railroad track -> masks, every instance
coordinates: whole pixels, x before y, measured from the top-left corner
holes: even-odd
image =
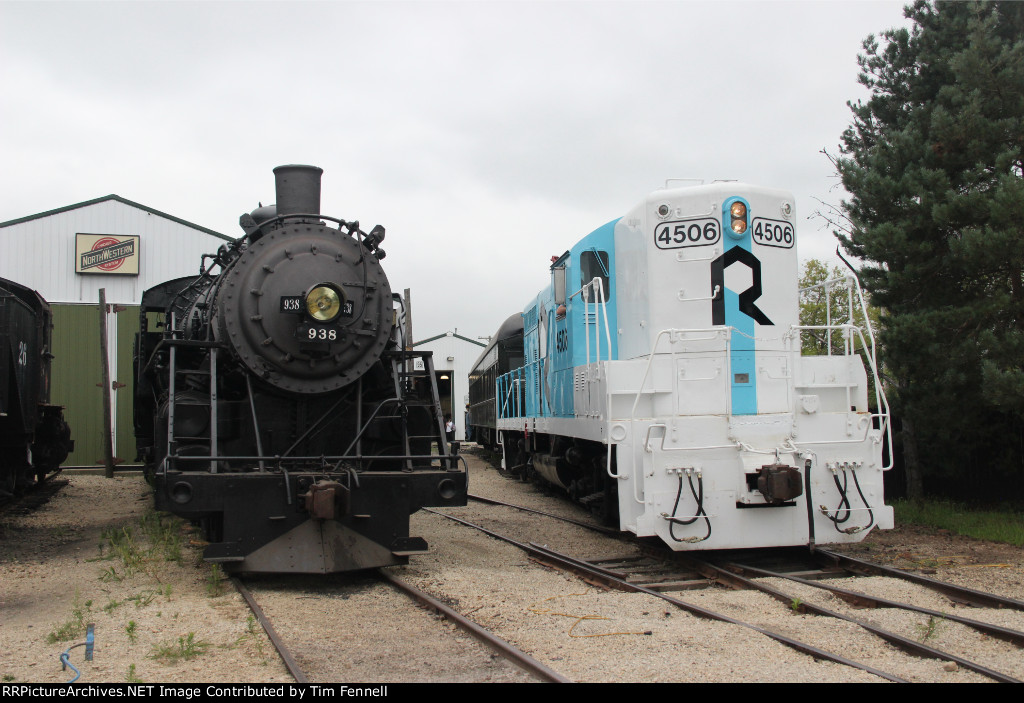
[[[974,639],[1004,641],[1011,651],[1007,658],[1020,659],[1019,647],[1024,646],[1024,632],[980,619],[876,596],[855,587],[867,577],[898,579],[941,595],[951,607],[1024,611],[1024,602],[945,583],[927,577],[820,550],[815,553],[797,550],[758,550],[704,555],[638,548],[629,553],[600,558],[579,559],[531,542],[524,542],[448,514],[431,511],[516,546],[538,559],[578,574],[589,583],[656,596],[699,617],[716,619],[747,627],[816,658],[852,666],[896,682],[905,679],[753,623],[749,623],[671,595],[675,592],[716,587],[758,591],[795,612],[843,621],[861,629],[914,657],[930,658],[977,673],[998,682],[1020,682],[1019,666],[1009,673],[981,661],[973,648],[967,653],[944,650],[930,644],[928,628],[952,625],[972,630]],[[920,637],[916,639],[853,614],[852,607],[903,611],[928,618]],[[823,597],[828,601],[840,601],[851,608],[826,607],[814,601]],[[486,503],[519,509],[523,507],[486,498]],[[552,519],[565,520],[560,516],[528,509]],[[835,585],[832,580],[850,580],[850,587]],[[574,524],[592,528],[582,521],[568,520]]]
[[[453,608],[384,569],[378,569],[375,573],[379,584],[392,588],[420,606],[446,619],[503,659],[542,682],[562,683],[571,682],[567,678],[465,617]],[[232,583],[244,599],[264,630],[289,672],[298,683],[308,684],[315,680],[328,683],[337,679],[336,675],[322,671],[306,671],[300,662],[303,658],[295,654],[273,620],[265,611],[254,594],[240,578],[232,577]],[[373,637],[366,637],[362,646],[367,650],[373,650]],[[426,644],[434,651],[438,648],[439,642],[433,641]],[[316,663],[306,657],[306,668],[316,667]],[[353,671],[355,680],[365,680],[365,675]],[[392,656],[392,651],[381,652],[381,657],[386,658]],[[322,643],[330,647],[330,641]]]

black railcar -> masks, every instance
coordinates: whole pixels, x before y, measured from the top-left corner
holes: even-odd
[[[49,304],[34,290],[5,279],[0,279],[0,501],[6,501],[34,483],[57,471],[73,447],[69,428],[63,417],[63,407],[50,404],[50,383],[52,315]]]
[[[483,446],[493,448],[497,446],[496,418],[497,403],[514,402],[514,399],[503,398],[499,401],[495,398],[497,377],[523,365],[524,359],[523,335],[524,331],[523,318],[519,312],[510,316],[500,327],[495,335],[476,361],[469,374],[469,388],[470,408],[468,425],[471,429],[471,435],[474,441]]]
[[[276,167],[277,206],[261,207],[240,219],[246,235],[203,259],[199,275],[167,282],[144,293],[136,355],[135,419],[139,453],[154,484],[157,507],[201,523],[209,543],[203,556],[230,571],[328,573],[405,563],[410,555],[427,549],[423,539],[409,536],[409,515],[424,506],[466,505],[466,474],[446,444],[430,353],[404,351],[394,296],[382,267],[384,228],[363,232],[357,223],[320,215],[320,168],[308,166]]]

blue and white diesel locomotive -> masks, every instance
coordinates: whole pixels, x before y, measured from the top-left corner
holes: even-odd
[[[872,527],[892,528],[892,509],[883,503],[883,447],[890,434],[888,408],[879,384],[868,379],[877,375],[873,339],[856,278],[840,279],[823,284],[833,310],[839,295],[846,311],[814,326],[801,325],[794,198],[789,192],[732,182],[657,190],[626,215],[593,231],[551,264],[551,282],[523,310],[523,364],[498,376],[495,395],[496,423],[505,470],[542,477],[623,530],[645,537],[656,536],[675,549],[727,549],[860,541]],[[812,355],[801,344],[809,333],[828,340],[824,353]]]

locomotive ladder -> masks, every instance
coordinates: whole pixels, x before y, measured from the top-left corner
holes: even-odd
[[[442,457],[451,456],[444,430],[443,420],[440,410],[439,395],[431,352],[400,351],[391,354],[392,377],[395,387],[396,397],[403,398],[405,406],[418,405],[431,409],[437,432],[427,435],[410,435],[407,426],[403,425],[404,452],[407,457],[411,456],[410,439],[428,439],[437,441],[439,453]],[[431,394],[429,401],[410,401],[406,399],[410,394],[412,384],[416,378],[429,379]],[[414,359],[418,357],[423,359],[423,370],[416,370]],[[405,461],[405,470],[412,470],[412,460],[408,457]],[[453,459],[446,460],[442,458],[442,463],[448,462],[447,469],[455,468]]]
[[[168,449],[167,463],[176,464],[178,439],[208,441],[211,460],[209,468],[211,473],[217,473],[217,447],[218,443],[217,428],[217,357],[218,345],[200,341],[183,340],[178,336],[180,332],[176,325],[176,314],[172,313],[169,327],[170,337],[164,340],[169,346],[167,445]],[[175,437],[176,380],[179,374],[183,376],[207,376],[209,382],[208,395],[203,401],[193,400],[185,404],[200,407],[209,407],[209,431],[207,437]],[[210,366],[209,370],[197,369],[177,369],[177,350],[178,346],[198,346],[209,347],[209,355]]]

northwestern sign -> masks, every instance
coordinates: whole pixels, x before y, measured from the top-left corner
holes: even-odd
[[[102,235],[77,233],[76,238],[76,273],[89,274],[105,274],[138,275],[139,271],[140,237],[136,235]]]

